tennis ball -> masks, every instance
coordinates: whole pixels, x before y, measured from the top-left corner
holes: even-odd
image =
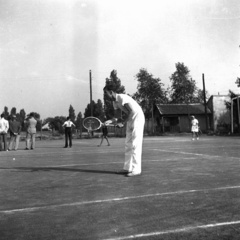
[[[12,159],[15,160],[15,158]]]

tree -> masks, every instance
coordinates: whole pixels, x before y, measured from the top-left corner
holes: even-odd
[[[31,117],[30,116],[30,114],[33,114],[35,119],[38,120],[40,120],[40,114],[35,112],[29,112],[31,113],[27,114],[27,118]]]
[[[94,110],[93,108],[94,112],[94,115],[98,117],[101,121],[104,121],[105,119],[105,115],[102,101],[99,99],[98,100],[96,104]]]
[[[171,103],[188,103],[195,102],[198,89],[196,85],[195,79],[194,81],[189,74],[190,72],[188,68],[183,64],[185,63],[179,63],[179,62],[175,65],[176,67],[176,71],[171,75],[170,80],[172,85],[171,86],[171,93],[170,95],[171,99]]]
[[[136,76],[138,82],[137,91],[132,97],[139,103],[143,110],[146,118],[148,119],[152,117],[154,104],[165,103],[169,102],[168,101],[167,97],[167,93],[163,87],[164,87],[164,85],[159,78],[154,78],[152,74],[148,73],[149,72],[145,69],[140,69],[139,73]]]
[[[193,99],[192,98],[192,103],[203,103],[204,105],[204,91],[201,89],[197,89]],[[206,100],[209,99],[210,96],[209,93],[206,91],[205,90]]]
[[[225,101],[225,105],[227,109],[227,110],[231,111],[231,103],[232,99],[237,97],[238,95],[233,92],[234,91],[229,90],[229,92],[228,96],[229,96],[231,100],[229,101]],[[233,103],[233,107],[235,104],[236,103]]]
[[[4,112],[3,113],[5,118],[7,119],[9,116],[8,107],[5,106],[4,108]]]
[[[80,137],[82,137],[82,132],[83,128],[82,124],[83,120],[82,114],[80,111],[77,116],[76,123],[76,129],[78,129],[80,133]]]
[[[74,107],[73,109],[72,105],[70,105],[69,110],[69,116],[71,121],[74,122],[75,122],[76,117]]]
[[[17,113],[16,107],[13,107],[10,112],[10,115],[16,115]]]
[[[98,118],[102,121],[104,121],[105,117],[104,119],[104,111],[102,102],[99,98],[96,104],[94,100],[92,100],[93,116]],[[92,105],[88,104],[85,110],[84,116],[85,118],[91,116],[91,106]]]
[[[36,127],[37,131],[40,131],[41,129],[41,125],[40,114],[35,112],[32,112],[28,114],[27,117],[28,119],[30,116],[30,114],[33,114],[34,118],[37,120],[37,124]]]
[[[234,83],[236,83],[239,88],[240,86],[240,78],[238,77],[237,76],[236,82]]]
[[[233,119],[232,120],[233,126],[238,126],[238,130],[240,133],[240,127],[238,119],[238,111],[237,100],[238,102],[237,97],[240,95],[235,94],[233,91],[229,90],[229,92],[228,96],[230,97],[230,101],[225,101],[225,104],[226,108],[230,114],[231,116],[231,107],[233,111],[232,114],[231,118],[232,117]],[[233,100],[234,98],[235,100],[235,101]]]
[[[82,114],[80,111],[77,116],[76,123],[77,124],[75,124],[77,129],[81,129],[82,125],[82,119],[83,121]]]
[[[116,70],[112,70],[110,74],[110,78],[106,78],[105,85],[106,86],[110,85],[110,84],[114,86],[114,90],[115,92],[120,94],[121,93],[125,93],[125,87],[121,85],[121,81],[117,76],[117,72]],[[109,99],[108,94],[107,96],[104,92],[104,98],[103,96],[104,102],[104,111],[106,119],[111,119],[114,115],[114,110],[113,105],[111,99]]]
[[[62,116],[55,116],[54,118],[50,117],[44,120],[44,124],[49,123],[50,128],[56,131],[59,131],[59,133],[63,133],[64,131],[63,132],[63,128],[62,126],[65,121],[66,121],[66,117]]]
[[[26,117],[26,113],[24,109],[21,109],[19,115],[19,121],[20,121],[22,126],[22,130],[25,130],[25,126],[24,122]]]

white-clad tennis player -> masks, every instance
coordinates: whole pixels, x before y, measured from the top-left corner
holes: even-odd
[[[192,136],[192,140],[195,140],[195,136],[198,141],[199,139],[199,135],[198,133],[199,129],[199,125],[198,125],[199,123],[197,119],[196,120],[195,116],[191,116],[192,119],[191,122],[192,127],[191,125]]]
[[[119,116],[121,110],[126,113],[126,118],[123,123],[124,125],[126,122],[126,129],[125,152],[125,162],[123,167],[123,171],[117,172],[120,173],[127,174],[126,176],[130,177],[140,175],[142,171],[142,165],[141,167],[142,157],[142,149],[143,135],[145,120],[144,114],[139,104],[133,99],[129,96],[125,94],[119,94],[113,91],[113,85],[106,85],[103,90],[109,97],[113,102],[113,106],[115,110],[115,116]]]

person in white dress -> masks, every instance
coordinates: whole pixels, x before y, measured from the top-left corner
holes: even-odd
[[[192,140],[195,140],[195,137],[198,141],[199,139],[199,133],[198,135],[199,129],[199,123],[197,119],[196,120],[195,116],[191,116],[192,120],[191,121],[191,128],[192,136]]]

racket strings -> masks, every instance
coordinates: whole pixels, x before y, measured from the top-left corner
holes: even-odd
[[[83,123],[84,127],[89,130],[95,130],[99,128],[100,128],[101,124],[101,123],[98,119],[89,117],[90,118],[86,118]]]

